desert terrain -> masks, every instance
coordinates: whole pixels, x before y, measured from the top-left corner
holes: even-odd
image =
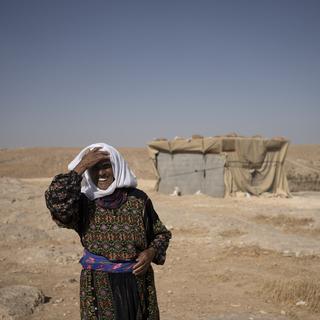
[[[286,163],[289,182],[292,192],[292,198],[243,197],[222,199],[201,195],[194,195],[177,197],[160,194],[154,191],[155,176],[145,148],[119,148],[139,178],[139,187],[148,193],[161,219],[172,232],[173,236],[167,255],[165,266],[154,266],[160,311],[162,320],[254,320],[320,320],[320,192],[319,176],[320,168],[320,145],[298,145],[290,147]],[[66,165],[81,148],[75,148],[0,149],[0,243],[1,247],[0,266],[0,319],[41,320],[79,319],[79,276],[81,267],[78,262],[82,254],[82,249],[76,232],[58,227],[52,220],[45,204],[43,195],[53,175],[66,171]]]
[[[33,178],[52,177],[59,172],[67,172],[67,165],[82,148],[28,148],[6,149],[0,149],[0,177],[29,178]],[[291,191],[320,191],[320,145],[290,145],[285,163],[289,185]],[[147,148],[123,148],[119,147],[118,149],[123,155],[138,178],[145,179],[156,179],[151,160],[149,158]]]

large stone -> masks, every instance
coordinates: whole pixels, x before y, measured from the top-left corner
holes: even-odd
[[[11,286],[0,288],[0,320],[18,320],[19,318],[27,316],[33,313],[34,309],[40,304],[45,302],[45,297],[41,290],[35,287],[22,285],[15,285]]]

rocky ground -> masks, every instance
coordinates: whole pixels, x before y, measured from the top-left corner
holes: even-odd
[[[289,320],[316,320],[320,318],[320,194],[316,192],[298,192],[290,199],[245,197],[241,198],[217,199],[202,195],[177,197],[162,195],[153,191],[154,180],[139,180],[139,186],[149,194],[161,219],[172,231],[173,237],[165,266],[155,266],[156,282],[162,320],[188,319],[213,320]],[[0,319],[41,320],[79,319],[79,280],[80,266],[78,261],[83,251],[75,231],[59,228],[52,220],[44,202],[43,194],[51,180],[47,178],[22,179],[2,177],[0,181]]]

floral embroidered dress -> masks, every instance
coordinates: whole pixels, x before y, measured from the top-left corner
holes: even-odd
[[[139,253],[149,247],[153,247],[156,253],[153,262],[157,264],[165,263],[166,252],[171,234],[162,223],[154,209],[151,201],[143,191],[135,188],[121,189],[125,197],[117,207],[111,208],[103,206],[103,199],[89,200],[81,191],[81,183],[82,177],[72,170],[68,173],[56,175],[45,194],[46,202],[54,221],[61,227],[72,228],[79,234],[83,247],[92,254],[107,258],[112,261],[118,262],[125,261],[133,261]],[[82,269],[80,279],[80,311],[82,320],[154,320],[159,319],[159,313],[155,287],[153,270],[151,266],[144,275],[136,276],[131,273],[111,273],[99,270]]]

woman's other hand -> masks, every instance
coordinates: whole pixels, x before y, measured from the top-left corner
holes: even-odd
[[[88,169],[92,167],[102,160],[109,160],[110,158],[110,154],[106,151],[100,151],[101,147],[96,147],[91,150],[88,150],[87,152],[82,158],[79,164],[75,167],[74,171],[81,175]]]
[[[137,263],[134,265],[133,270],[133,274],[137,276],[144,274],[148,269],[155,255],[155,249],[152,247],[149,248],[141,252],[138,256],[136,260],[137,260]]]

